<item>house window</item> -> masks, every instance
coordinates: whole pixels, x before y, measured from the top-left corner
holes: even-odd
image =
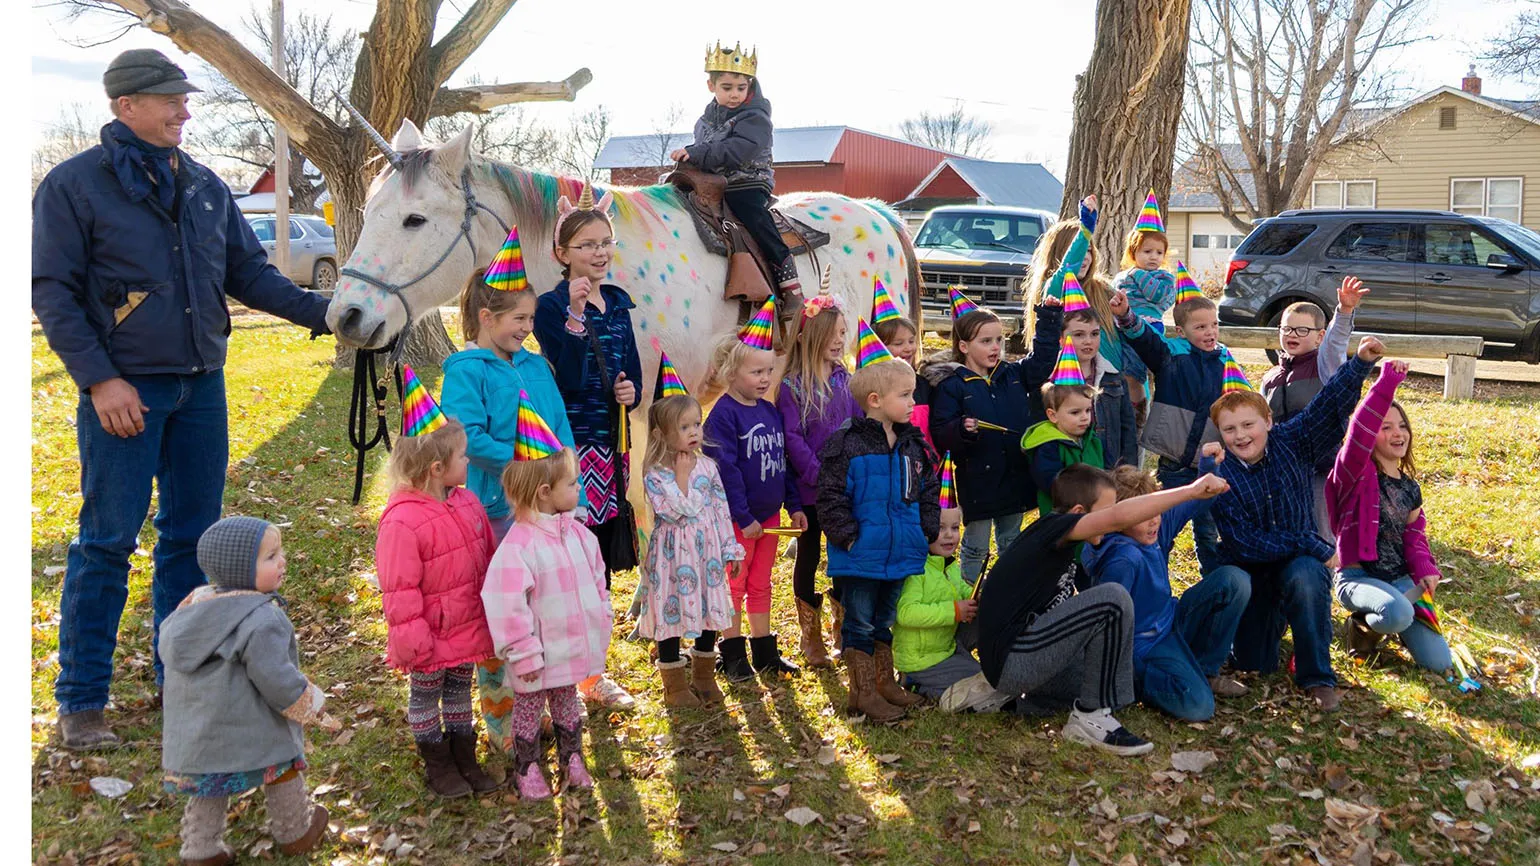
[[[1209,248],[1210,238],[1208,234],[1193,234],[1191,244],[1193,249],[1205,249]]]
[[[1439,117],[1439,130],[1450,130],[1456,128],[1456,107],[1452,106],[1449,106],[1440,108]]]
[[[1523,177],[1509,177],[1505,178],[1455,178],[1451,180],[1450,211],[1468,215],[1483,215],[1521,223],[1522,217]]]
[[[1328,180],[1314,182],[1312,186],[1312,208],[1375,208],[1377,182],[1373,180]]]

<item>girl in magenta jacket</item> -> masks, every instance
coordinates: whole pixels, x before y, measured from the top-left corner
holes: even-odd
[[[492,645],[481,600],[481,586],[496,542],[489,519],[477,497],[462,487],[467,478],[467,434],[457,421],[441,421],[436,430],[402,437],[391,453],[390,472],[393,489],[379,524],[376,552],[376,569],[387,627],[387,664],[411,675],[407,719],[424,762],[427,787],[441,797],[458,797],[499,787],[478,767],[471,692],[474,664],[492,656]]]
[[[1428,543],[1421,491],[1415,477],[1412,428],[1402,405],[1394,401],[1395,388],[1407,376],[1407,362],[1388,362],[1352,417],[1346,439],[1326,480],[1326,498],[1329,521],[1337,542],[1340,567],[1335,584],[1336,598],[1352,613],[1349,622],[1349,650],[1361,658],[1375,652],[1382,635],[1397,635],[1419,665],[1443,674],[1453,663],[1445,638],[1414,616],[1413,600],[1425,592],[1432,594],[1441,577]]]

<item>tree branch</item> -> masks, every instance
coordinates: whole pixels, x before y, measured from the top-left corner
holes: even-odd
[[[476,0],[459,21],[431,48],[429,61],[431,82],[436,87],[442,86],[451,76],[481,45],[517,0]]]
[[[573,101],[580,89],[592,81],[592,74],[585,66],[561,82],[523,82],[504,84],[466,86],[461,88],[440,88],[435,95],[428,112],[430,117],[442,116],[466,112],[483,114],[499,106],[515,103],[539,101]]]

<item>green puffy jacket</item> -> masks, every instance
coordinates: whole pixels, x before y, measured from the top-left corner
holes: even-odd
[[[939,663],[954,654],[956,625],[954,601],[970,599],[973,589],[962,577],[959,560],[949,560],[937,555],[927,555],[924,573],[906,578],[898,603],[897,620],[892,630],[895,667],[900,672],[920,671]]]

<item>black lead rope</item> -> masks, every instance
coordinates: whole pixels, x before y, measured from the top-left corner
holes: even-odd
[[[349,415],[349,440],[357,455],[352,502],[355,506],[360,503],[367,452],[382,442],[388,452],[391,448],[387,410],[388,390],[388,379],[377,375],[377,352],[358,348],[354,358],[354,376]],[[393,364],[398,400],[404,390],[399,367]],[[372,434],[370,430],[371,419],[374,424]]]

